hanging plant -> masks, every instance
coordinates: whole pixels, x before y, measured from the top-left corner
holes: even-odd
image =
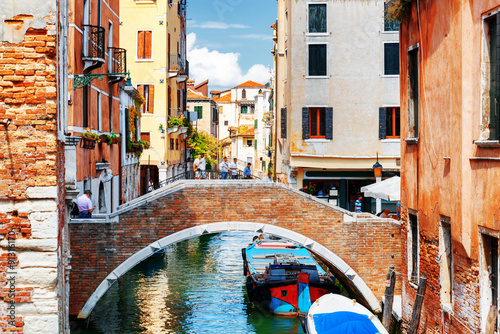
[[[94,139],[99,142],[100,138],[101,137],[97,134],[90,131],[90,128],[86,128],[86,132],[85,132],[80,135],[80,137],[85,138]]]
[[[404,22],[407,18],[410,12],[411,4],[411,0],[393,0],[388,3],[386,18],[388,21],[393,22],[395,21]]]

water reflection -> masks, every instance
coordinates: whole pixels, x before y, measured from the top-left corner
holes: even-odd
[[[302,333],[298,319],[277,317],[268,314],[253,306],[246,297],[245,280],[242,271],[241,248],[247,246],[253,235],[248,233],[227,233],[205,236],[181,242],[168,248],[164,258],[150,258],[134,268],[109,289],[92,312],[88,330],[80,333],[126,334],[131,333],[235,333],[273,334],[277,333]]]

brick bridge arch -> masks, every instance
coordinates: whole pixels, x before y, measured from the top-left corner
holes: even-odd
[[[381,311],[379,300],[385,290],[385,276],[389,267],[394,265],[399,272],[401,253],[400,223],[390,219],[383,219],[367,214],[355,214],[334,206],[279,183],[246,180],[214,181],[183,180],[122,205],[118,211],[100,219],[70,221],[71,260],[70,289],[70,314],[86,319],[99,300],[114,282],[137,264],[161,248],[196,236],[227,231],[246,231],[271,234],[289,239],[308,248],[323,260],[346,288],[356,295],[367,306],[376,313]],[[400,282],[397,282],[396,293],[400,292]]]

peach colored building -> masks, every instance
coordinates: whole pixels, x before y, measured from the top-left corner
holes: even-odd
[[[487,326],[498,326],[498,312],[493,311],[489,324],[487,319],[492,305],[499,306],[499,274],[498,251],[500,199],[500,108],[498,100],[500,93],[500,0],[466,1],[455,0],[443,1],[420,0],[402,3],[410,10],[400,26],[401,147],[401,187],[402,223],[405,245],[403,256],[403,303],[402,314],[404,328],[409,327],[419,276],[427,275],[427,286],[420,321],[419,333],[485,333]]]

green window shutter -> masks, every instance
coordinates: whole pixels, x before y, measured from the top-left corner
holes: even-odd
[[[254,121],[254,128],[257,129],[258,127],[258,121],[256,118]]]
[[[247,106],[241,106],[241,114],[246,114],[247,112]]]
[[[303,107],[305,108],[302,108],[302,138],[305,139],[309,139],[309,110],[307,107]]]
[[[195,111],[196,113],[197,111],[198,119],[202,119],[203,117],[203,107],[201,106],[196,106],[194,107]]]
[[[381,107],[380,109],[379,107],[379,139],[385,139],[386,137],[386,108]]]
[[[325,108],[325,139],[329,140],[333,139],[333,108],[329,107],[327,108]]]
[[[285,108],[281,108],[281,138],[286,138],[287,136],[287,109]]]
[[[257,141],[255,138],[254,143],[254,147],[257,151]]]

